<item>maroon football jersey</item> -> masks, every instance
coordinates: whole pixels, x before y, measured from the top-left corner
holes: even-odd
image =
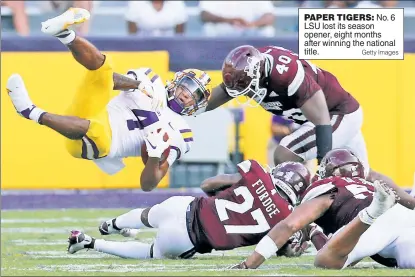
[[[336,77],[329,72],[324,70],[305,60],[299,60],[297,54],[283,48],[275,46],[266,46],[258,49],[266,56],[265,68],[267,93],[260,106],[276,115],[280,115],[301,125],[307,121],[299,108],[320,89],[324,92],[330,114],[348,114],[358,110],[359,104],[356,99],[343,89]]]
[[[214,196],[209,198],[201,197],[195,199],[191,208],[193,210],[190,222],[189,234],[195,246],[195,250],[200,253],[204,253],[211,252],[212,249],[219,250],[228,250],[240,247],[257,244],[268,232],[272,227],[285,218],[291,213],[292,207],[289,202],[280,196],[273,183],[269,174],[254,160],[248,160],[238,164],[238,170],[242,177],[238,183]]]
[[[360,178],[329,177],[315,182],[309,186],[302,196],[302,203],[310,200],[322,195],[331,194],[334,200],[331,206],[315,223],[321,227],[326,235],[333,234],[342,227],[354,219],[360,211],[369,206],[373,199],[374,187],[372,183]]]

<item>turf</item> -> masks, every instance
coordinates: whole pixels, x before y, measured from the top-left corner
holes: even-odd
[[[73,209],[69,210],[50,210],[2,211],[1,232],[1,276],[108,276],[113,275],[132,276],[212,276],[216,275],[229,276],[280,276],[296,275],[357,276],[415,276],[415,270],[406,270],[388,269],[377,264],[368,259],[360,263],[357,267],[343,271],[321,270],[313,267],[313,250],[298,258],[272,258],[257,270],[229,270],[225,268],[242,260],[252,251],[253,247],[249,247],[226,252],[214,252],[208,255],[197,255],[189,260],[128,260],[92,251],[81,251],[73,255],[66,253],[66,240],[71,229],[80,229],[93,236],[100,237],[97,228],[98,224],[103,220],[117,216],[126,210],[100,210],[88,209],[78,210]],[[151,242],[156,233],[152,230],[145,230],[139,235],[138,239],[144,242]],[[127,240],[124,238],[111,235],[110,240]]]

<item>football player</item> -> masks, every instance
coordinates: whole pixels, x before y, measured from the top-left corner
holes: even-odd
[[[400,204],[395,205],[396,201],[401,200],[396,196],[395,191],[382,182],[378,181],[370,182],[364,179],[364,167],[356,155],[346,149],[336,149],[329,152],[321,163],[319,174],[325,178],[315,182],[302,194],[301,203],[290,216],[276,225],[261,241],[257,246],[254,253],[245,261],[233,268],[256,268],[274,253],[295,231],[312,222],[321,227],[326,235],[335,234],[318,253],[315,260],[315,266],[334,269],[341,269],[355,264],[364,258],[370,256],[376,261],[388,266],[397,266],[401,268],[415,268],[415,243],[413,239],[415,228],[415,210],[406,208]]]
[[[281,164],[270,173],[266,172],[255,160],[247,160],[237,165],[239,174],[220,175],[208,179],[202,185],[202,189],[211,197],[174,196],[161,203],[149,208],[133,210],[104,224],[105,233],[102,232],[102,224],[100,230],[103,235],[116,234],[128,228],[139,229],[145,226],[151,228],[159,228],[153,244],[147,244],[136,241],[128,241],[124,242],[96,239],[78,231],[72,231],[69,241],[68,252],[72,254],[83,249],[91,249],[125,258],[145,259],[154,258],[188,258],[197,253],[208,253],[214,250],[227,250],[256,244],[269,230],[273,226],[288,216],[298,201],[298,197],[306,188],[310,181],[310,174],[306,167],[299,163],[290,162]]]
[[[222,68],[223,82],[212,90],[212,95],[209,100],[205,111],[213,110],[237,96],[248,96],[247,104],[252,106],[259,105],[269,112],[291,120],[302,126],[291,134],[283,138],[274,153],[275,165],[284,161],[295,161],[300,162],[317,159],[319,164],[326,153],[333,148],[348,147],[354,151],[365,165],[366,177],[370,173],[374,178],[383,180],[390,185],[394,184],[392,180],[374,170],[370,170],[365,142],[361,130],[363,119],[363,112],[357,100],[344,89],[334,75],[306,60],[300,60],[297,54],[287,49],[276,46],[269,46],[258,48],[248,45],[244,45],[231,50],[225,59]]]
[[[114,174],[124,167],[122,158],[149,154],[141,178],[141,188],[146,191],[152,190],[165,175],[169,167],[189,151],[193,140],[191,129],[181,115],[191,115],[206,105],[210,93],[207,87],[211,78],[204,72],[192,69],[176,73],[174,81],[166,88],[160,77],[149,69],[130,70],[126,76],[114,73],[110,57],[103,54],[85,39],[75,35],[74,31],[66,28],[86,21],[91,16],[86,9],[72,8],[58,16],[42,23],[42,31],[57,38],[68,47],[76,61],[87,69],[82,82],[77,90],[72,104],[64,115],[53,114],[42,109],[33,104],[21,76],[15,73],[8,79],[7,86],[8,94],[17,112],[25,118],[50,128],[66,137],[66,148],[73,157],[92,161],[108,174]],[[157,100],[156,94],[163,95],[164,103],[154,105],[151,97]],[[122,90],[116,97],[111,98],[111,90]],[[141,153],[142,145],[146,148],[147,153]],[[166,90],[169,97],[166,99]]]

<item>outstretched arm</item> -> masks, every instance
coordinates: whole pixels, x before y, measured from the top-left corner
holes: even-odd
[[[258,244],[254,252],[242,263],[235,268],[257,268],[267,259],[276,253],[279,248],[283,247],[292,235],[298,231],[304,228],[317,219],[325,212],[328,210],[333,201],[330,197],[330,195],[324,195],[306,202],[297,207],[288,217],[273,227],[270,231]]]
[[[230,187],[231,186],[239,182],[242,178],[240,174],[236,173],[237,174],[224,174],[215,176],[207,179],[203,181],[201,185],[201,189],[209,196],[214,196],[218,192]]]
[[[206,111],[210,111],[215,109],[231,100],[233,98],[232,97],[228,95],[226,91],[223,83],[218,86],[212,89],[212,93],[210,99],[209,97],[207,108],[206,106]]]
[[[114,85],[113,89],[116,90],[124,90],[137,89],[141,82],[133,79],[121,74],[113,72],[113,79]]]
[[[393,180],[387,176],[375,171],[371,170],[370,171],[369,175],[367,178],[368,181],[373,182],[376,180],[382,181],[384,182],[391,188],[396,192],[400,199],[398,203],[405,207],[409,209],[415,209],[415,198],[402,189],[402,188],[395,184]]]

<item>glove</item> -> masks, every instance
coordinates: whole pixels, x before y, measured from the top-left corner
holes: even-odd
[[[145,72],[148,71],[148,68],[141,68],[137,69],[133,69],[128,71],[127,75],[131,78],[136,79],[134,80],[140,81],[140,85],[138,87],[138,91],[140,91],[152,99],[152,110],[154,111],[163,107],[166,103],[167,97],[165,87],[161,79],[159,78],[152,82],[149,77]]]
[[[161,81],[161,80],[157,80],[156,82],[152,87],[151,93],[152,103],[152,110],[155,111],[164,108],[167,104],[167,93],[165,88]],[[157,81],[158,81],[160,82],[158,83]]]
[[[160,158],[165,150],[170,146],[170,142],[171,142],[170,138],[166,141],[165,142],[163,136],[164,138],[165,131],[161,128],[158,133],[156,129],[155,131],[149,132],[145,135],[145,140],[147,152],[149,157],[153,157]]]
[[[301,231],[296,232],[282,248],[277,251],[277,256],[294,257],[298,257],[302,255],[308,248],[310,245],[307,243],[307,239],[303,232],[303,230],[299,230]]]

